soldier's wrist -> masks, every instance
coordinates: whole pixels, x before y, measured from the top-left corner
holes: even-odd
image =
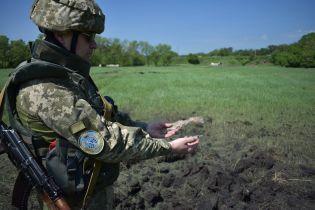
[[[173,148],[170,142],[166,141],[165,139],[161,139],[165,153],[165,155],[171,154],[173,152]]]

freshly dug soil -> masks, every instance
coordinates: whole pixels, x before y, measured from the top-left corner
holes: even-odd
[[[315,176],[314,159],[304,156],[299,159],[294,149],[290,152],[285,152],[278,146],[266,144],[271,141],[289,141],[300,140],[307,141],[314,140],[314,132],[305,132],[286,124],[281,125],[278,129],[270,130],[264,126],[260,127],[251,122],[245,121],[237,121],[218,124],[208,116],[205,121],[204,126],[191,126],[183,130],[178,136],[202,134],[199,151],[191,155],[180,155],[164,157],[138,162],[130,162],[122,164],[120,177],[115,184],[115,209],[122,209],[240,209],[315,209]],[[16,175],[16,171],[3,154],[0,158],[0,209],[9,209],[12,186]]]
[[[267,146],[263,147],[251,140],[255,139],[261,141],[266,141],[271,138],[288,140],[315,138],[298,130],[292,131],[292,127],[285,124],[274,130],[269,130],[265,127],[255,127],[252,122],[244,121],[225,122],[216,126],[211,118],[207,118],[204,127],[191,127],[182,132],[181,136],[188,135],[203,134],[199,151],[193,155],[165,157],[129,165],[123,170],[116,184],[115,204],[117,209],[226,209],[315,209],[315,168],[311,166],[312,159],[302,159],[308,165],[286,161],[289,156],[295,156],[294,151],[290,154],[283,154],[282,150],[277,147]]]
[[[255,150],[247,157],[242,159],[232,168],[227,167],[215,160],[210,161],[197,160],[191,157],[177,162],[181,162],[175,166],[170,163],[161,163],[159,169],[141,164],[133,165],[133,171],[141,175],[136,176],[127,172],[120,179],[117,184],[118,191],[116,195],[115,202],[117,209],[148,209],[152,208],[163,209],[310,209],[314,208],[315,190],[309,176],[314,180],[313,174],[300,180],[289,180],[290,169],[284,168],[280,169],[275,160],[267,152]]]

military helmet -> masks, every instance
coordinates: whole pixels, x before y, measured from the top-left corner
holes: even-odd
[[[31,12],[30,17],[38,27],[45,30],[54,31],[74,31],[92,33],[102,33],[104,30],[104,25],[105,17],[101,10],[94,0],[35,0]]]

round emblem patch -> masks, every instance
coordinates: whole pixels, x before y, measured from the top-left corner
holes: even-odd
[[[86,131],[81,134],[78,141],[80,149],[83,151],[88,154],[95,155],[100,153],[104,147],[104,141],[100,133],[97,132],[92,130],[88,130],[90,131]]]

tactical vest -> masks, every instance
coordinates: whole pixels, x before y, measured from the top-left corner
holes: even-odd
[[[19,91],[20,85],[32,80],[50,78],[66,80],[73,84],[82,91],[86,97],[85,98],[98,113],[100,115],[105,116],[105,120],[110,120],[114,112],[113,108],[114,104],[102,99],[98,92],[98,90],[93,81],[89,76],[87,72],[76,71],[65,66],[51,62],[39,59],[35,49],[32,54],[33,58],[20,64],[10,76],[5,96],[7,101],[6,106],[8,113],[11,127],[17,130],[30,145],[30,147],[37,158],[46,166],[48,173],[54,177],[58,185],[63,189],[66,194],[71,195],[75,194],[82,195],[86,189],[88,180],[92,170],[89,165],[90,159],[81,151],[70,144],[67,140],[59,136],[56,140],[56,147],[50,151],[48,149],[49,145],[39,134],[24,127],[19,118],[16,108],[16,97]],[[111,166],[106,164],[102,167],[112,170],[109,177],[107,173],[101,173],[104,175],[105,185],[110,184],[117,179],[119,172],[119,166],[115,165]]]

